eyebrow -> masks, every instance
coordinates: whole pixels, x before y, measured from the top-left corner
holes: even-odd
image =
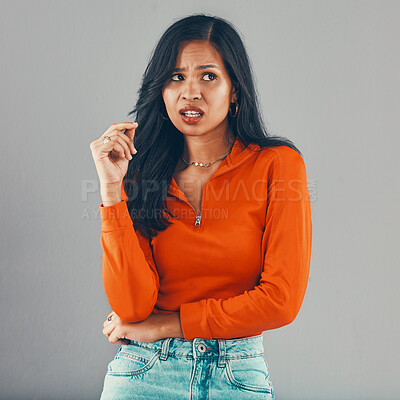
[[[202,70],[212,68],[220,69],[217,65],[211,64],[208,64],[206,65],[197,66],[196,69],[197,70]],[[185,71],[185,68],[176,68],[174,71],[174,72],[178,72]]]

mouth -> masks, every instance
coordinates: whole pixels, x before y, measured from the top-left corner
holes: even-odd
[[[191,106],[185,106],[179,110],[180,115],[181,114],[182,118],[186,123],[193,124],[199,122],[203,116],[204,112],[203,110],[197,107]]]

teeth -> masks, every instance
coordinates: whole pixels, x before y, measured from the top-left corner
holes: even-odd
[[[182,113],[186,116],[195,117],[202,115],[200,113],[192,111],[186,111],[188,112],[184,112]]]

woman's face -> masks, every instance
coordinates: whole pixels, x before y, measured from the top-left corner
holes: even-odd
[[[228,74],[223,64],[223,60],[217,50],[207,41],[182,42],[176,62],[176,70],[164,86],[162,93],[168,116],[177,129],[184,134],[192,135],[225,134],[228,128],[228,114],[230,103],[238,99]]]

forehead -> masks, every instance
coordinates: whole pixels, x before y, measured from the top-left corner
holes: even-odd
[[[223,66],[223,62],[222,58],[218,52],[213,45],[206,41],[192,41],[188,42],[181,42],[176,62],[176,67],[182,67],[186,64],[198,64],[203,63],[212,64],[210,63],[216,64],[222,68]]]

